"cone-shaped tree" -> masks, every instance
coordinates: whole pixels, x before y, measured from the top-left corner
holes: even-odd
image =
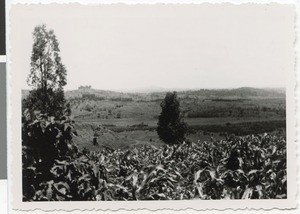
[[[161,140],[168,144],[177,144],[182,142],[185,138],[187,131],[187,125],[183,120],[180,110],[180,106],[179,102],[177,98],[177,94],[176,92],[170,93],[172,92],[168,92],[160,105],[162,109],[162,111],[159,117],[158,125],[157,130],[158,135]]]

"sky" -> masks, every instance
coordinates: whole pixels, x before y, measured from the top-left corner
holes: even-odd
[[[294,15],[292,6],[274,4],[264,5],[247,4],[241,5],[220,4],[180,5],[171,4],[163,5],[130,5],[118,4],[93,6],[67,5],[21,5],[13,6],[11,12],[11,52],[12,68],[20,71],[20,83],[23,89],[29,88],[26,82],[30,69],[30,59],[33,41],[32,33],[35,26],[44,23],[48,29],[53,29],[59,42],[62,61],[67,69],[67,90],[77,89],[81,85],[90,85],[94,88],[108,90],[131,90],[150,87],[195,89],[204,88],[270,87],[285,87],[288,81],[287,75],[293,69]]]

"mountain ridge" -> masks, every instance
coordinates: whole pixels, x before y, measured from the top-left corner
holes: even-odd
[[[250,97],[254,96],[255,97],[259,96],[266,97],[281,97],[285,96],[285,88],[266,88],[244,87],[235,88],[215,89],[176,89],[166,89],[160,88],[160,90],[156,91],[147,90],[138,92],[124,92],[112,90],[95,89],[91,87],[82,86],[77,89],[73,90],[66,90],[65,95],[67,99],[72,98],[78,98],[88,94],[91,95],[95,94],[95,97],[112,98],[125,97],[137,97],[152,96],[156,96],[160,97],[169,91],[177,91],[178,96],[189,95],[193,96],[210,97],[222,97],[226,96],[235,97]],[[28,96],[30,90],[22,90],[22,99]]]

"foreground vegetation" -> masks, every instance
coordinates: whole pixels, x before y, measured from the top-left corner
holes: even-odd
[[[72,122],[67,120],[46,123],[44,135],[37,131],[43,121],[23,121],[23,201],[82,200],[172,200],[205,199],[278,199],[287,197],[286,156],[286,142],[284,138],[267,134],[261,135],[251,135],[243,137],[229,137],[225,140],[216,141],[213,139],[209,142],[184,142],[178,145],[156,147],[149,145],[140,146],[126,150],[103,148],[99,151],[90,152],[86,150],[78,151],[71,138],[72,132]],[[53,143],[52,151],[54,155],[41,156],[32,154],[36,152],[32,143],[47,134],[48,144]],[[49,148],[44,148],[44,150],[49,152]],[[39,152],[43,151],[42,146]]]
[[[201,199],[277,199],[287,198],[286,151],[286,139],[278,135],[249,135],[241,137],[231,136],[230,132],[238,135],[260,133],[266,131],[270,132],[285,127],[285,97],[284,90],[243,88],[226,90],[201,90],[181,92],[177,94],[164,93],[138,94],[94,90],[90,87],[80,87],[78,91],[71,91],[66,98],[63,88],[67,83],[66,78],[67,71],[60,58],[58,43],[53,30],[47,30],[45,25],[35,26],[33,34],[34,41],[28,84],[34,88],[23,98],[22,137],[22,157],[23,201],[134,200],[178,200]],[[146,131],[153,129],[151,121],[157,124],[157,136],[168,145],[154,145],[155,139],[126,149],[114,149],[98,144],[99,139],[120,144],[123,139],[114,132],[120,131],[120,136],[125,131]],[[83,122],[97,121],[97,128],[90,130],[91,124],[81,124],[81,140],[93,139],[93,146],[97,147],[98,151],[90,151],[86,149],[78,149],[72,138],[77,134],[74,121],[70,120],[71,114],[77,120]],[[209,141],[187,141],[186,135],[194,132],[198,134],[199,130],[205,132],[223,132],[224,139],[216,140],[212,137]],[[109,121],[120,121],[125,119],[126,128],[121,127]],[[218,123],[198,123],[204,118],[211,120],[217,119]],[[189,119],[191,124],[186,124],[182,118]],[[141,122],[128,125],[128,121],[139,121]],[[130,141],[126,134],[124,142]],[[179,109],[179,101],[183,108]],[[247,123],[249,118],[254,121]],[[237,124],[236,120],[244,122]],[[189,130],[186,125],[192,125]],[[231,118],[225,122],[224,118]],[[96,132],[92,136],[91,131]]]

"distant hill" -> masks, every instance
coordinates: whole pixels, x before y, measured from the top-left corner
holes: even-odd
[[[242,88],[230,89],[208,89],[192,90],[181,92],[178,93],[184,93],[197,96],[210,97],[237,97],[241,98],[258,97],[285,97],[285,89],[283,88],[258,88],[244,87],[240,87]]]
[[[285,97],[285,88],[260,88],[244,87],[233,89],[206,89],[190,90],[178,91],[178,97],[184,97],[188,96],[192,98],[224,98],[222,97],[230,98],[228,97],[237,98],[265,97],[281,98]],[[65,95],[67,99],[76,98],[81,98],[87,95],[93,95],[97,98],[109,99],[122,98],[129,98],[135,100],[145,100],[162,99],[165,95],[165,93],[169,90],[165,89],[164,91],[161,87],[157,92],[152,92],[151,89],[148,93],[146,88],[143,92],[121,92],[106,90],[94,89],[89,86],[82,86],[75,90],[65,91]],[[22,90],[22,99],[28,96],[30,90]],[[172,89],[168,91],[173,91]]]
[[[67,99],[70,98],[82,97],[84,95],[89,94],[93,94],[97,97],[109,98],[116,97],[122,97],[127,95],[121,92],[118,92],[106,90],[95,89],[91,88],[85,88],[87,87],[79,88],[75,90],[70,90],[65,92],[65,95]]]
[[[132,89],[116,90],[118,91],[126,93],[155,93],[159,92],[157,93],[172,91],[186,91],[189,89],[177,88],[166,88],[154,86],[149,86],[147,87],[141,87]]]

